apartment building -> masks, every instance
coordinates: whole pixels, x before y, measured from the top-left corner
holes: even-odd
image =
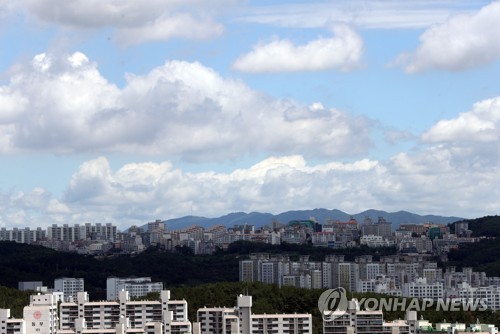
[[[206,334],[210,333],[219,334],[217,333],[224,334],[228,333],[231,334],[237,332],[239,329],[239,320],[238,315],[235,308],[218,307],[205,307],[197,310],[197,316],[198,328],[199,333],[193,333],[196,334]]]
[[[33,230],[28,227],[22,229],[16,228],[9,230],[4,227],[0,229],[0,241],[14,241],[18,243],[23,243],[30,244],[46,238],[46,231],[39,227]]]
[[[241,295],[237,297],[237,306],[233,308],[222,307],[218,308],[209,308],[205,307],[198,310],[197,315],[197,320],[199,324],[193,334],[259,334],[274,333],[297,334],[312,334],[312,318],[311,314],[252,314],[251,310],[252,306],[252,297]]]
[[[60,278],[54,280],[54,291],[63,293],[63,300],[66,301],[76,300],[78,293],[84,291],[84,278],[70,278],[64,277]]]
[[[390,334],[394,333],[405,334],[416,334],[415,328],[416,312],[408,312],[405,320],[390,322],[385,322],[383,318],[383,312],[380,310],[367,311],[369,310],[360,310],[358,300],[354,299],[349,301],[348,308],[345,312],[339,311],[335,311],[331,313],[325,310],[323,325],[323,334],[352,334],[356,333],[361,334]]]
[[[121,327],[128,332],[145,332],[158,330],[158,328],[162,328],[163,333],[191,333],[192,328],[191,324],[188,320],[187,311],[188,306],[186,301],[174,301],[170,300],[170,293],[167,289],[160,292],[160,300],[156,301],[131,301],[128,291],[119,291],[119,297],[117,301],[104,301],[90,302],[87,292],[78,293],[77,299],[73,302],[69,302],[61,303],[59,308],[60,318],[60,328],[67,334],[92,333],[109,330],[114,330]]]
[[[155,292],[161,292],[163,289],[163,282],[152,282],[150,277],[140,277],[136,278],[132,277],[126,278],[108,277],[106,282],[107,296],[107,300],[117,300],[119,295],[119,291],[128,291],[130,296],[130,297],[134,298],[146,296],[148,293]]]
[[[459,285],[457,290],[448,290],[447,293],[449,297],[458,298],[465,302],[470,301],[478,300],[482,300],[486,306],[490,309],[494,311],[500,310],[500,286],[473,287],[469,284],[464,282]]]
[[[412,297],[422,299],[431,299],[435,300],[440,299],[444,297],[444,291],[443,284],[439,282],[432,283],[428,283],[426,278],[419,278],[414,281],[408,283],[404,283],[402,287],[402,295],[405,297]]]
[[[312,328],[311,315],[305,314],[263,314],[259,315],[253,315],[251,319],[252,325],[250,333],[255,334],[280,333],[289,334],[312,333]]]
[[[332,283],[334,287],[342,287],[348,291],[356,291],[359,278],[359,265],[356,263],[348,262],[344,262],[343,256],[339,256],[342,258],[332,263]]]
[[[0,334],[56,334],[59,327],[59,320],[57,312],[57,299],[54,295],[48,294],[38,294],[30,296],[30,304],[23,309],[23,319],[12,319],[10,316],[10,309],[0,309]]]
[[[384,247],[388,247],[396,245],[395,244],[395,242],[389,238],[377,235],[373,235],[369,234],[370,235],[363,235],[360,239],[360,245],[365,245],[372,248]]]
[[[117,227],[110,223],[103,224],[99,223],[93,224],[87,223],[82,225],[78,224],[71,225],[67,224],[59,225],[53,224],[47,228],[47,240],[74,242],[80,240],[104,240],[113,242],[117,240]]]
[[[392,234],[392,224],[381,217],[379,217],[377,222],[373,223],[371,219],[367,217],[364,222],[361,226],[361,234],[364,236],[372,235],[375,236],[379,236],[385,238],[389,238]]]

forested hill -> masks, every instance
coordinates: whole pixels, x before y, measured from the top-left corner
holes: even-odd
[[[461,244],[459,250],[451,251],[448,255],[449,265],[454,265],[458,267],[472,267],[477,271],[482,271],[486,272],[488,276],[500,276],[500,260],[498,256],[500,253],[500,242],[497,240],[500,236],[500,216],[487,216],[485,217],[469,220],[464,220],[469,223],[469,228],[472,232],[472,236],[477,237],[485,237],[490,238],[473,244]],[[454,230],[454,224],[451,224],[451,229]]]
[[[500,216],[486,216],[479,218],[466,220],[462,220],[459,222],[468,222],[469,228],[471,230],[474,237],[479,237],[483,236],[488,237],[500,237]],[[454,230],[455,223],[450,224],[452,232]]]
[[[53,287],[55,277],[80,277],[85,279],[85,288],[94,300],[105,298],[106,277],[150,276],[153,281],[163,282],[167,286],[186,284],[190,285],[213,282],[238,281],[238,259],[235,255],[201,256],[183,255],[153,250],[149,250],[135,256],[123,255],[101,259],[80,255],[74,253],[58,252],[44,247],[0,241],[0,285],[17,288],[19,281],[42,281],[46,286]]]

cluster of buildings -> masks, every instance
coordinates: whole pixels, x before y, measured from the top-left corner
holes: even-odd
[[[428,260],[429,256],[415,254],[409,255],[401,255],[381,256],[378,262],[370,255],[357,256],[353,261],[346,261],[344,255],[327,255],[324,261],[310,261],[307,255],[302,256],[296,261],[292,261],[288,255],[272,255],[265,253],[250,254],[250,258],[239,262],[239,277],[240,281],[252,282],[256,281],[280,286],[292,286],[313,289],[324,289],[342,287],[348,291],[365,293],[370,292],[395,296],[437,300],[446,298],[475,299],[483,299],[489,309],[500,310],[500,277],[487,277],[484,272],[476,272],[469,268],[464,268],[460,271],[456,271],[454,267],[449,267],[444,270],[438,267],[436,262]]]
[[[233,307],[202,307],[197,312],[197,321],[193,323],[188,320],[188,303],[184,300],[171,300],[169,290],[162,290],[159,294],[159,300],[132,300],[128,291],[119,291],[117,300],[95,301],[90,301],[87,292],[78,292],[76,299],[72,301],[59,302],[57,296],[52,293],[38,294],[31,296],[29,305],[24,308],[22,320],[10,317],[10,309],[0,309],[0,334],[122,334],[129,333],[137,334],[141,333],[148,334],[223,334],[230,333],[253,334],[276,333],[312,334],[312,314],[252,314],[252,296],[237,296],[237,305]]]
[[[116,301],[90,301],[87,292],[79,292],[75,301],[58,303],[56,296],[50,293],[32,295],[28,306],[24,307],[23,318],[17,319],[10,316],[10,309],[0,309],[0,334],[177,334],[313,334],[312,314],[256,314],[252,312],[252,296],[238,295],[235,307],[204,307],[197,310],[195,323],[188,320],[188,303],[184,300],[171,300],[169,290],[161,290],[158,300],[131,300],[127,291],[120,291]],[[443,333],[449,334],[470,333],[498,334],[498,328],[493,325],[476,323],[469,326],[459,323],[439,323],[432,325],[429,321],[417,318],[417,311],[407,311],[405,319],[387,322],[383,318],[383,310],[361,310],[357,300],[350,300],[346,311],[324,311],[322,327],[324,334],[398,334]]]
[[[120,291],[126,291],[130,297],[135,298],[143,297],[153,292],[161,292],[163,289],[163,282],[152,282],[151,277],[130,277],[124,278],[112,277],[108,277],[106,283],[106,296],[107,300],[118,300]],[[40,281],[18,282],[18,289],[22,291],[27,291],[27,290],[47,293],[48,292],[55,296],[59,301],[70,302],[77,300],[79,293],[84,292],[85,290],[83,278],[78,278],[62,277],[54,280],[54,288],[50,289],[42,284],[44,283]]]
[[[476,333],[487,334],[497,334],[499,329],[492,324],[482,324],[477,322],[468,326],[463,323],[451,323],[444,320],[440,323],[433,324],[422,318],[418,319],[417,312],[411,310],[406,312],[405,319],[397,320],[389,322],[384,321],[383,316],[383,311],[379,310],[361,310],[357,300],[354,299],[348,302],[347,310],[343,311],[325,311],[323,319],[323,334],[353,334],[357,333],[384,334],[415,334],[419,333],[462,334]]]
[[[39,245],[61,251],[77,252],[87,254],[94,254],[105,253],[117,245],[119,245],[120,239],[120,234],[116,226],[110,223],[103,224],[97,223],[95,224],[87,223],[82,225],[78,224],[71,225],[67,224],[60,225],[54,224],[44,229],[39,227],[35,229],[31,229],[27,227],[23,229],[17,228],[10,229],[0,228],[0,241],[12,241],[20,243]]]
[[[151,246],[158,247],[167,250],[174,250],[178,247],[188,247],[196,254],[211,254],[218,248],[225,249],[233,242],[242,240],[275,244],[285,243],[294,244],[309,244],[339,249],[361,246],[374,247],[396,247],[400,253],[413,253],[442,255],[446,256],[450,249],[457,248],[460,243],[474,242],[466,222],[460,222],[455,225],[455,233],[451,234],[446,225],[432,224],[402,224],[393,232],[391,223],[380,217],[375,222],[367,217],[362,224],[352,218],[348,221],[328,220],[325,224],[321,224],[314,218],[303,220],[293,220],[284,225],[274,221],[269,225],[257,228],[253,225],[236,225],[230,228],[220,225],[205,228],[197,225],[177,230],[168,229],[164,221],[158,219],[141,227],[133,226],[121,233],[113,224],[99,224],[51,225],[45,230],[40,228],[32,229],[0,229],[0,240],[8,240],[23,243],[36,244],[63,251],[72,251],[87,254],[104,254],[109,252],[138,253]]]

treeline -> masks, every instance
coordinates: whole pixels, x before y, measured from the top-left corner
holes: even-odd
[[[355,257],[363,255],[370,255],[374,256],[374,260],[378,261],[380,256],[393,255],[397,254],[397,250],[395,246],[391,247],[387,247],[371,248],[365,245],[357,247],[342,249],[336,249],[324,247],[317,247],[307,244],[290,244],[284,243],[277,245],[247,241],[238,241],[231,243],[225,251],[219,250],[219,254],[247,255],[251,253],[258,253],[260,252],[274,254],[290,254],[292,259],[297,258],[301,255],[309,255],[311,261],[323,261],[327,255],[344,255],[346,261],[354,261]]]
[[[500,259],[498,256],[500,253],[500,244],[498,240],[494,239],[487,239],[476,243],[466,244],[461,244],[459,249],[450,251],[448,254],[448,259],[447,266],[456,266],[457,268],[470,267],[474,268],[475,271],[484,272],[489,276],[500,276]]]
[[[106,277],[150,276],[153,281],[163,282],[164,286],[191,285],[214,282],[238,281],[238,258],[233,255],[203,256],[185,255],[151,249],[137,255],[122,255],[100,259],[73,253],[59,252],[39,246],[34,246],[12,242],[0,241],[0,285],[17,288],[19,281],[42,281],[45,285],[52,287],[55,278],[66,277],[80,277],[85,279],[85,288],[89,293],[91,299],[105,299]]]
[[[464,220],[460,222],[468,222],[469,229],[472,231],[472,236],[477,237],[500,237],[500,216],[486,216],[480,218]],[[455,222],[450,225],[450,229],[453,233],[455,230]]]
[[[18,318],[22,317],[24,305],[25,306],[29,304],[30,295],[33,293],[29,291],[20,291],[16,289],[12,288],[5,287],[0,285],[0,308],[6,309],[7,308],[11,310],[11,316]]]
[[[500,243],[496,238],[500,237],[500,216],[487,216],[481,218],[466,220],[474,237],[486,237],[492,239],[486,239],[476,243],[466,244],[460,244],[459,249],[448,252],[448,261],[447,266],[455,266],[459,268],[466,267],[472,267],[476,271],[484,271],[489,276],[500,276],[500,260],[497,255],[500,254]],[[451,230],[454,231],[455,222],[451,226]]]

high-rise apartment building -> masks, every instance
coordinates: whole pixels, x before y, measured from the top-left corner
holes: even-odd
[[[69,301],[73,299],[74,301],[77,297],[77,294],[84,291],[84,278],[70,278],[65,277],[59,278],[54,280],[54,291],[63,293],[63,297],[64,301]]]
[[[252,314],[251,310],[252,306],[252,297],[241,295],[237,297],[237,306],[233,308],[221,307],[223,308],[202,308],[197,311],[197,320],[199,324],[198,331],[193,331],[193,334],[255,334],[276,333],[299,334],[312,334],[312,318],[311,314]]]
[[[114,332],[115,328],[125,327],[126,332],[140,332],[164,334],[170,334],[191,333],[192,328],[187,316],[187,301],[170,301],[170,291],[164,289],[160,294],[160,299],[156,301],[131,301],[128,291],[120,291],[118,301],[102,301],[90,302],[87,292],[79,292],[76,301],[60,303],[60,330],[67,334],[99,333],[109,331]]]
[[[53,224],[47,228],[47,239],[60,241],[73,242],[80,240],[101,240],[113,242],[117,240],[117,227],[110,223],[103,224],[99,223],[93,224],[87,223],[83,225],[77,224],[71,225],[65,224],[61,225]]]
[[[332,312],[326,311],[323,323],[323,334],[348,334],[361,333],[372,334],[376,333],[381,334],[390,334],[394,333],[403,334],[416,334],[415,326],[416,318],[416,311],[407,312],[406,320],[391,322],[384,322],[382,310],[366,311],[368,310],[360,310],[359,304],[357,300],[353,299],[349,303],[346,311],[336,311]]]
[[[38,294],[30,296],[30,304],[23,309],[23,319],[15,319],[10,316],[10,309],[0,309],[0,334],[56,334],[59,327],[59,320],[57,312],[57,300],[56,296],[49,294]]]

